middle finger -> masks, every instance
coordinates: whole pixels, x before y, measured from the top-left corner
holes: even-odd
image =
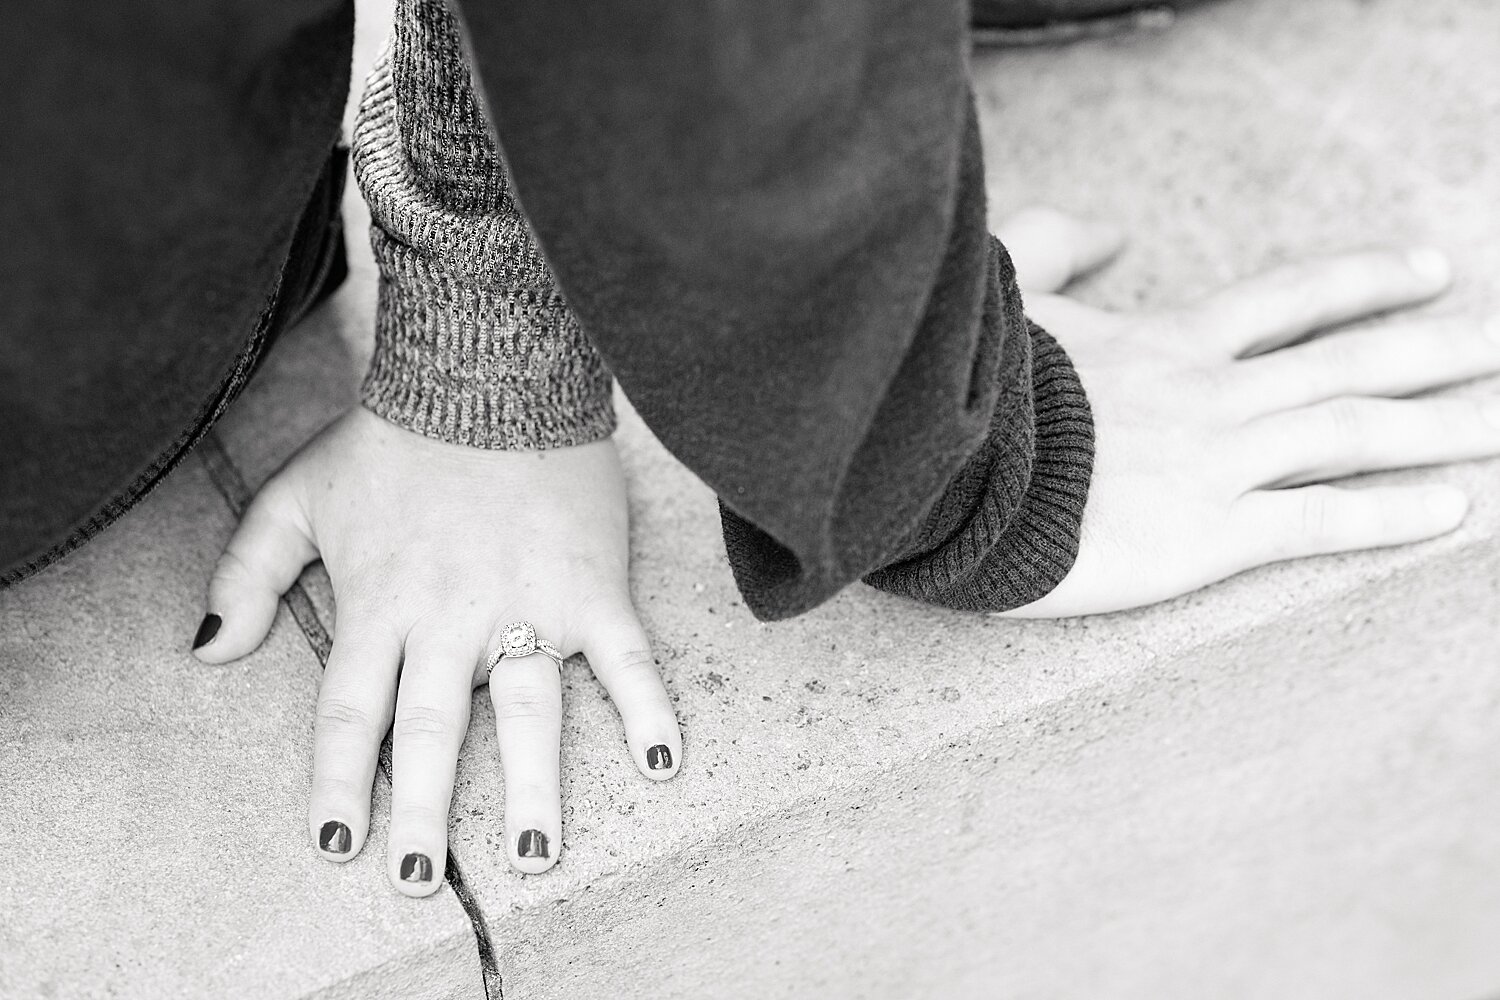
[[[388,866],[392,882],[402,893],[416,897],[430,894],[440,885],[446,862],[447,829],[458,754],[468,728],[474,667],[478,649],[429,635],[408,638],[393,723],[392,799],[388,854]]]
[[[1247,415],[1257,416],[1345,396],[1407,396],[1500,371],[1500,318],[1481,325],[1463,317],[1382,326],[1334,334],[1238,362],[1231,367],[1232,380],[1238,387]]]
[[[368,832],[371,796],[380,745],[391,722],[400,652],[399,639],[375,616],[348,598],[342,602],[319,694],[315,725],[312,786],[309,802],[310,829],[323,857],[333,861],[348,861],[361,850]]]
[[[1231,285],[1185,311],[1191,318],[1187,328],[1207,330],[1215,349],[1234,357],[1244,357],[1281,347],[1314,332],[1425,302],[1447,290],[1450,278],[1449,266],[1440,251],[1420,248],[1407,254],[1379,251],[1345,254],[1287,265]]]

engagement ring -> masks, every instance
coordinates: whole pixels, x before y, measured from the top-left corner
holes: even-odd
[[[538,639],[535,629],[531,623],[524,621],[509,623],[500,634],[498,648],[491,654],[486,663],[485,668],[487,678],[501,659],[508,657],[518,658],[538,653],[545,655],[561,667],[564,657],[555,645],[545,640]]]

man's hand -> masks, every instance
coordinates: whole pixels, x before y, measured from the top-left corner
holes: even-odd
[[[1045,210],[1028,210],[999,228],[1022,283],[1027,313],[1062,344],[1075,364],[1094,411],[1096,458],[1077,562],[1059,586],[1043,599],[1005,614],[1021,617],[1056,617],[1108,612],[1166,600],[1262,564],[1299,557],[1413,542],[1446,533],[1463,521],[1468,498],[1449,485],[1330,486],[1322,483],[1361,473],[1453,462],[1500,454],[1500,400],[1412,395],[1500,371],[1500,323],[1451,318],[1406,319],[1333,332],[1336,328],[1431,300],[1447,289],[1450,269],[1436,250],[1357,253],[1293,265],[1238,283],[1188,307],[1134,315],[1111,314],[1054,294],[1074,278],[1113,257],[1121,241],[1110,230]]]
[[[309,830],[325,859],[342,862],[358,854],[366,839],[378,751],[388,728],[393,736],[393,787],[387,865],[392,884],[410,896],[431,894],[442,881],[456,760],[468,726],[471,690],[485,682],[483,666],[508,622],[527,620],[566,656],[582,650],[622,715],[631,757],[645,776],[659,780],[673,776],[681,762],[680,730],[628,592],[627,508],[623,479],[612,441],[541,452],[486,451],[431,441],[356,407],[319,434],[263,487],[228,545],[209,586],[208,610],[223,623],[197,654],[205,662],[224,663],[258,647],[269,631],[279,600],[306,564],[321,556],[334,586],[338,617],[317,708]],[[534,874],[555,864],[561,844],[559,749],[562,691],[557,667],[546,655],[501,659],[489,680],[506,788],[506,842],[513,867]]]

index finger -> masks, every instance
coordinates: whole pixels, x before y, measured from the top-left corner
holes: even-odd
[[[1185,310],[1190,328],[1203,330],[1218,351],[1233,357],[1247,357],[1283,346],[1315,332],[1428,301],[1447,289],[1452,274],[1444,254],[1433,248],[1420,248],[1408,252],[1374,251],[1337,255],[1318,260],[1285,265],[1236,283]]]

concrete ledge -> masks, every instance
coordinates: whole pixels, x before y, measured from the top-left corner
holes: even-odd
[[[495,920],[509,997],[614,997],[626,981],[632,996],[1107,997],[1478,997],[1500,981],[1500,889],[1492,860],[1500,854],[1500,766],[1497,553],[1487,541],[1450,552],[1419,567],[1192,648],[1134,659],[1131,671],[1096,676],[1064,697],[1010,702],[938,694],[947,723],[922,718],[878,757],[799,750],[820,782],[760,758],[769,791],[753,813],[730,804],[716,834],[651,855],[642,843],[624,865],[574,877],[586,845],[569,857],[565,883],[546,893],[526,892]],[[1035,676],[1051,659],[1031,649],[1010,669]],[[1445,584],[1457,577],[1474,583],[1460,602]],[[890,687],[907,693],[920,682],[892,677]]]

